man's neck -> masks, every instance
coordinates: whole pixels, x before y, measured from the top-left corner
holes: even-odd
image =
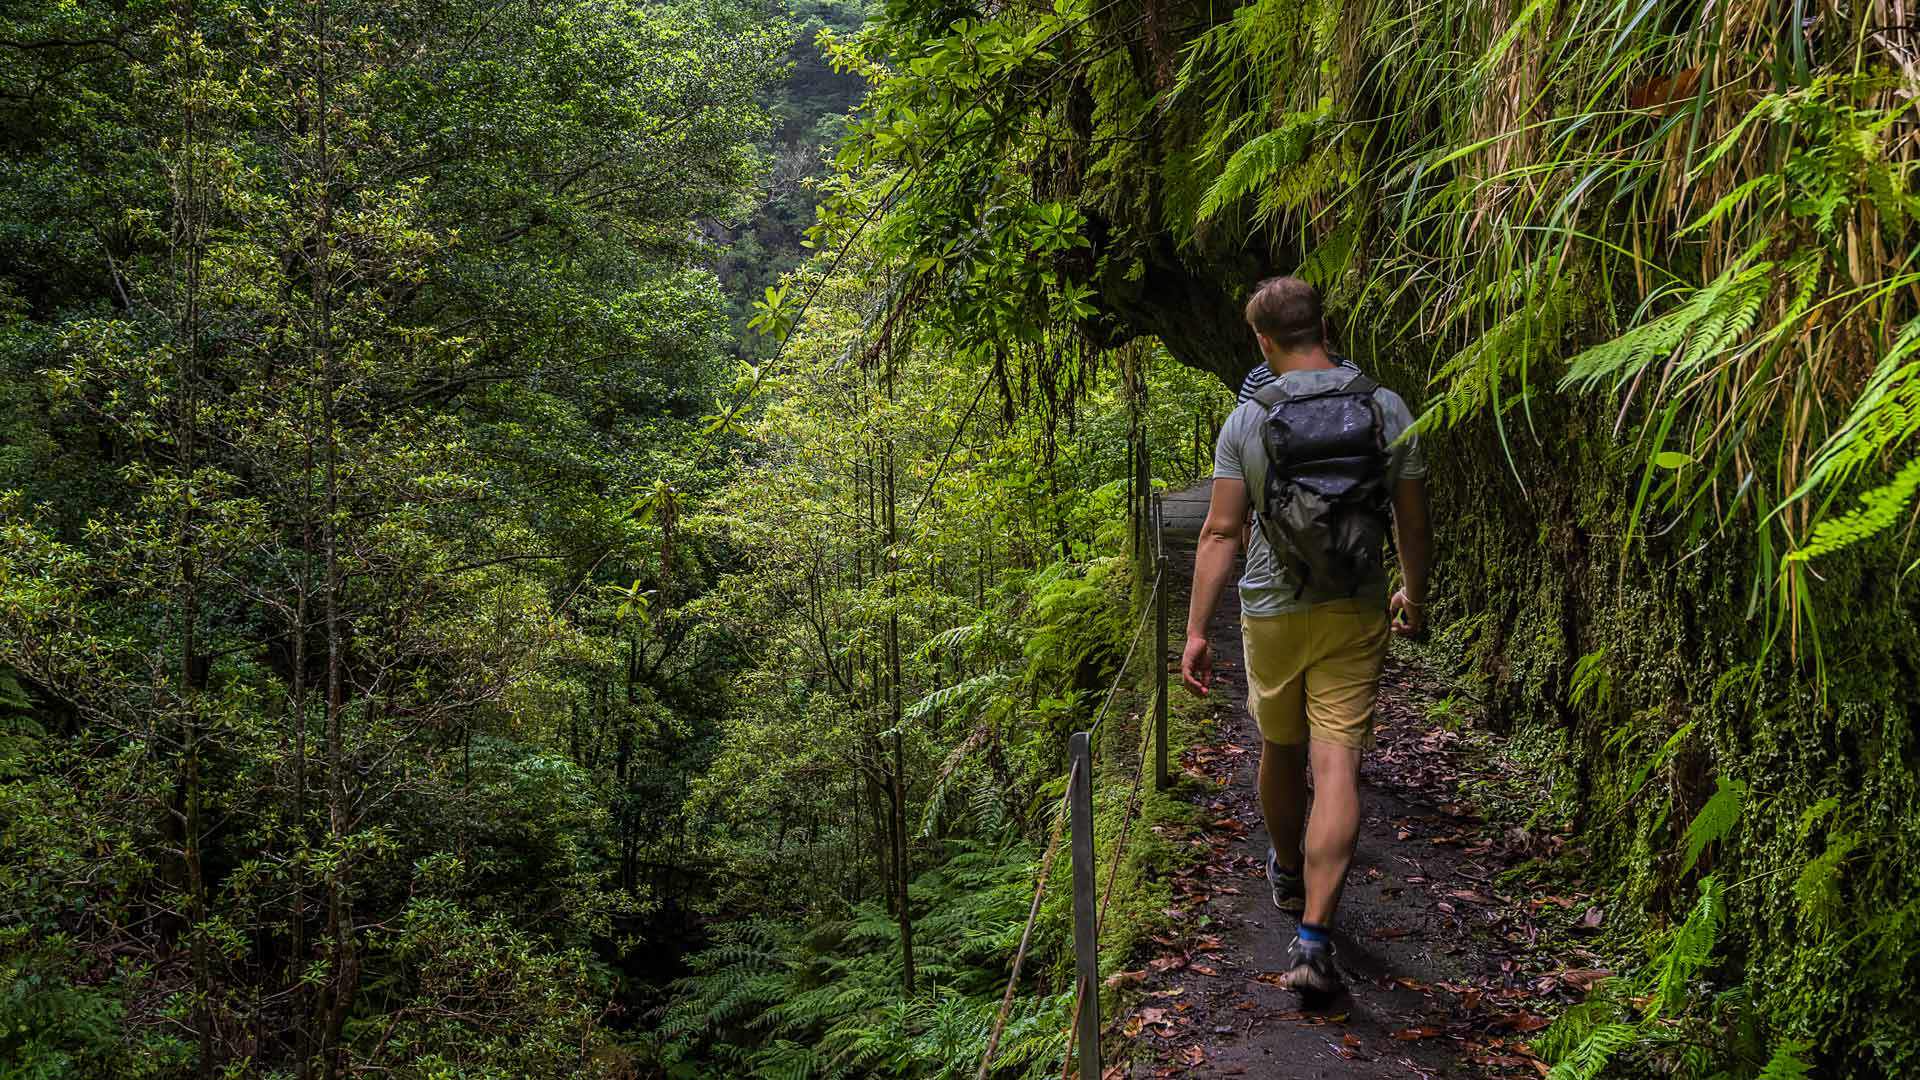
[[[1265,354],[1266,363],[1276,375],[1291,371],[1327,370],[1337,366],[1324,345],[1316,345],[1300,349],[1274,350]]]

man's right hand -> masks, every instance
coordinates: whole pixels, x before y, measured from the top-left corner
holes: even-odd
[[[1191,692],[1202,697],[1207,695],[1213,672],[1213,666],[1210,642],[1204,637],[1188,637],[1181,663],[1182,681]]]
[[[1404,588],[1394,593],[1389,602],[1392,632],[1399,636],[1410,638],[1419,638],[1424,631],[1425,623],[1422,605],[1413,603]]]

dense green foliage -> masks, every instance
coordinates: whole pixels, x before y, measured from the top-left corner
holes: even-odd
[[[606,1022],[625,941],[675,899],[655,870],[672,779],[653,769],[687,738],[672,709],[703,716],[740,643],[670,609],[708,583],[720,551],[675,542],[669,518],[635,512],[646,492],[712,488],[725,460],[697,439],[698,417],[729,378],[730,329],[695,221],[736,211],[760,168],[758,90],[779,73],[788,28],[759,7],[721,2],[384,5],[321,0],[298,4],[33,4],[9,6],[0,35],[0,127],[6,132],[0,344],[7,452],[0,460],[0,655],[10,665],[0,817],[5,839],[0,1053],[20,1075],[585,1075],[618,1070]],[[614,586],[654,593],[666,617],[639,616]]]
[[[1190,453],[1194,421],[1231,401],[1216,383],[1169,365],[1148,366],[1144,347],[1105,359],[1053,327],[1038,325],[1033,348],[982,354],[927,326],[870,347],[884,310],[869,302],[888,266],[861,245],[832,273],[788,284],[811,295],[810,313],[777,365],[744,382],[735,408],[749,433],[753,464],[716,503],[726,509],[687,527],[722,529],[746,561],[706,602],[758,641],[717,756],[689,799],[697,814],[719,820],[717,908],[757,918],[728,926],[668,999],[654,1047],[671,1075],[971,1075],[985,1050],[1063,786],[1065,736],[1096,714],[1138,623],[1130,614],[1129,451],[1143,438],[1167,480],[1181,481],[1206,458]],[[1067,915],[1063,860],[1034,939],[1028,982],[995,1059],[1007,1075],[1046,1075],[1064,1053]],[[1108,729],[1102,858],[1129,866],[1112,887],[1120,910],[1155,909],[1139,869],[1159,859],[1150,843],[1118,846],[1127,779],[1140,763],[1135,721]],[[1104,945],[1122,958],[1147,921],[1118,915]],[[1148,818],[1173,814],[1171,801],[1154,797]],[[1147,670],[1136,660],[1127,688]]]
[[[1439,472],[1444,638],[1470,697],[1556,782],[1552,808],[1576,821],[1665,970],[1687,972],[1685,1002],[1610,988],[1626,1015],[1593,1032],[1576,1015],[1557,1039],[1565,1075],[1646,1071],[1786,1075],[1808,1054],[1838,1075],[1910,1072],[1920,1035],[1912,1016],[1920,775],[1913,762],[1920,642],[1911,583],[1919,287],[1913,29],[1898,5],[1548,2],[1081,4],[976,11],[900,0],[839,56],[876,80],[823,211],[823,233],[842,236],[865,222],[901,254],[900,309],[983,343],[1018,333],[1006,298],[1050,299],[1096,341],[1157,336],[1180,361],[1234,380],[1255,360],[1234,304],[1258,276],[1294,267],[1328,291],[1341,341],[1384,379],[1419,400]],[[1005,253],[1031,247],[1049,195],[1088,244],[1038,271]],[[1710,934],[1686,918],[1702,889],[1729,912]]]
[[[1140,349],[1105,355],[1043,318],[997,353],[874,318],[891,266],[871,248],[800,279],[817,300],[776,364],[745,370],[727,296],[712,266],[771,281],[812,204],[780,163],[827,139],[848,78],[787,60],[837,8],[779,18],[750,3],[381,5],[312,0],[294,5],[44,4],[11,9],[0,25],[0,113],[8,181],[0,208],[0,431],[0,1074],[41,1077],[708,1075],[715,1071],[937,1072],[981,1051],[1060,786],[1061,735],[1090,715],[1130,629],[1133,450],[1146,444],[1177,481],[1223,390]],[[1049,1069],[1062,1041],[1062,906],[1047,905],[1023,999],[999,1055],[1007,1069]],[[1058,206],[1033,211],[1046,256],[1082,243]],[[1135,722],[1110,727],[1113,769],[1136,767]],[[762,247],[715,244],[739,220],[754,220]]]

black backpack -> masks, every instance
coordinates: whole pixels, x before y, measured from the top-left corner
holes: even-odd
[[[1383,418],[1374,396],[1378,383],[1361,373],[1337,389],[1291,395],[1277,379],[1252,398],[1267,410],[1261,430],[1267,464],[1261,482],[1248,484],[1257,516],[1278,562],[1300,583],[1297,599],[1315,602],[1351,597],[1368,583],[1381,580],[1390,521],[1389,456]]]

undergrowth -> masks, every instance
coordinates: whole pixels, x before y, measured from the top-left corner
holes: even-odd
[[[799,921],[751,917],[719,924],[712,944],[693,958],[690,973],[673,984],[639,1053],[669,1077],[706,1077],[723,1068],[729,1075],[777,1080],[828,1080],[856,1076],[973,1078],[984,1055],[1026,921],[1064,785],[1064,774],[1029,778],[1023,814],[1006,814],[1006,796],[990,774],[970,778],[953,768],[943,773],[927,810],[946,835],[911,886],[919,976],[930,989],[903,1001],[895,917],[881,904],[857,905],[835,917]],[[1111,975],[1135,962],[1140,941],[1164,928],[1168,875],[1193,857],[1161,835],[1195,824],[1181,783],[1163,793],[1153,789],[1150,735],[1153,671],[1137,657],[1113,704],[1096,751],[1095,820],[1097,878],[1103,894],[1124,832],[1101,935],[1102,974]],[[1073,994],[1071,870],[1064,839],[1050,872],[1018,989],[994,1054],[993,1077],[1037,1079],[1058,1074],[1067,1053]],[[1100,671],[1116,666],[1136,622],[1116,581],[1062,568],[1033,599],[1033,611],[1047,613],[1021,653],[1034,670],[1069,676],[1076,665],[1055,663],[1061,649],[1099,660]],[[1092,694],[1058,717],[1045,707],[1046,697],[1011,675],[996,691],[1011,724],[1066,720],[1083,727],[1099,704]],[[1168,723],[1173,759],[1197,734],[1197,712],[1176,695]],[[1135,768],[1146,769],[1131,815],[1127,801]],[[1102,991],[1109,1009],[1128,991],[1109,987]],[[949,648],[968,634],[956,630],[934,645]]]

